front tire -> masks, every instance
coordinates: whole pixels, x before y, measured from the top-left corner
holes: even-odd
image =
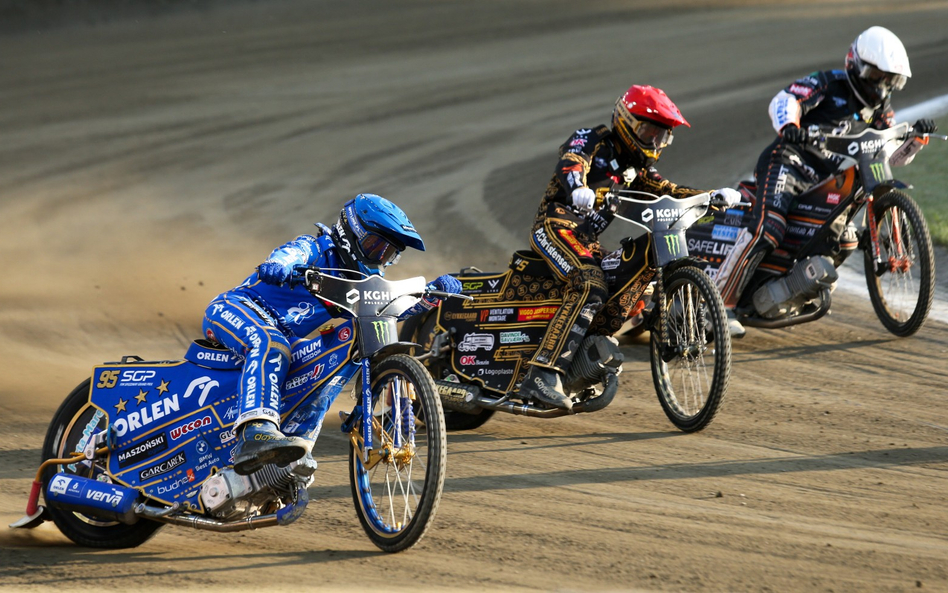
[[[441,404],[434,382],[426,369],[416,360],[405,354],[398,354],[386,358],[372,368],[373,409],[362,417],[372,418],[374,448],[367,464],[361,459],[357,448],[350,444],[349,467],[352,496],[361,525],[374,544],[385,552],[397,552],[410,548],[420,540],[433,520],[441,497],[445,475],[446,453],[446,432]],[[410,399],[410,406],[403,405],[406,399]]]
[[[653,294],[653,299],[664,298],[664,306],[667,313],[667,342],[662,342],[662,330],[652,326],[650,336],[650,358],[653,381],[661,405],[670,421],[682,431],[691,432],[702,430],[711,422],[727,390],[731,364],[731,345],[724,305],[716,286],[702,270],[693,266],[684,266],[673,271],[664,279],[664,295]]]
[[[864,264],[870,300],[877,315],[884,327],[896,336],[905,337],[917,333],[926,319],[934,298],[934,255],[929,230],[925,219],[919,207],[907,194],[894,189],[873,202],[882,268],[877,273],[877,266],[869,247],[864,251]]]
[[[88,378],[71,392],[54,415],[46,435],[42,450],[43,460],[58,458],[68,458],[74,451],[82,451],[91,436],[107,428],[106,416],[89,402],[91,382]],[[143,519],[131,525],[86,515],[80,512],[57,508],[54,503],[47,503],[47,509],[52,519],[61,532],[76,544],[97,548],[129,548],[139,546],[152,536],[163,524]],[[96,479],[108,479],[103,460],[97,460],[90,469],[80,464],[57,465],[48,467],[43,473],[42,478],[44,494],[49,481],[60,472]]]

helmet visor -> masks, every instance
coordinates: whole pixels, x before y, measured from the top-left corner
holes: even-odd
[[[888,95],[891,91],[900,90],[904,87],[907,79],[905,75],[888,72],[882,70],[871,64],[864,63],[860,70],[860,77],[883,92],[883,96]]]
[[[387,240],[376,234],[372,233],[368,233],[359,242],[359,246],[362,253],[367,262],[383,265],[389,264],[397,257],[400,252],[398,248]]]
[[[630,114],[631,126],[631,130],[636,137],[644,146],[656,149],[662,149],[672,143],[673,135],[672,130],[669,128],[648,120],[638,118]]]

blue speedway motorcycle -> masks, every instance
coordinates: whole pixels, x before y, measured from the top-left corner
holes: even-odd
[[[72,541],[89,547],[124,548],[141,545],[166,523],[224,533],[294,523],[306,508],[317,465],[311,454],[284,467],[269,465],[248,476],[237,475],[231,467],[235,437],[230,429],[236,416],[241,362],[231,352],[205,340],[195,340],[181,360],[147,362],[134,355],[100,365],[66,399],[52,419],[42,450],[43,461],[32,487],[25,517],[10,527],[32,528],[49,519]],[[352,497],[359,520],[372,542],[386,552],[397,552],[416,545],[430,525],[440,501],[445,474],[446,452],[445,420],[437,389],[426,368],[405,353],[415,344],[398,342],[397,317],[427,293],[444,298],[451,294],[428,290],[422,276],[393,282],[375,275],[349,281],[308,268],[297,279],[313,295],[338,308],[342,315],[313,336],[293,342],[290,369],[282,391],[282,431],[316,441],[328,409],[350,382],[354,382],[354,408],[343,416],[341,431],[350,438],[349,471]],[[47,505],[38,505],[41,491]]]

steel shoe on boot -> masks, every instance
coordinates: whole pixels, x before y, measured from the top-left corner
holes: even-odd
[[[520,396],[531,398],[553,407],[569,410],[572,408],[572,400],[563,393],[563,388],[559,374],[552,370],[537,366],[531,366],[521,384],[519,391]]]
[[[308,450],[307,441],[299,437],[287,436],[280,432],[274,423],[267,421],[252,421],[242,425],[234,453],[234,470],[237,474],[248,475],[257,471],[267,464],[273,464],[282,467],[305,456]]]
[[[728,329],[731,337],[735,339],[743,338],[746,334],[746,330],[737,318],[735,312],[731,309],[726,309]]]

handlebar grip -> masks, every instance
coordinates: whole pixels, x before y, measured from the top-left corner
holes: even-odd
[[[595,189],[596,197],[594,207],[597,210],[603,207],[607,202],[610,191],[610,188],[606,187],[600,187]]]

